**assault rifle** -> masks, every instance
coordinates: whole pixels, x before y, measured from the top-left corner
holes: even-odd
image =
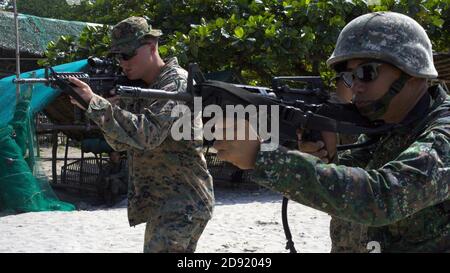
[[[71,96],[87,109],[87,103],[78,96],[68,78],[74,77],[89,84],[94,93],[107,97],[112,96],[111,90],[115,88],[117,94],[123,98],[156,99],[167,99],[184,102],[188,105],[192,104],[194,97],[201,97],[203,107],[210,105],[217,105],[225,109],[225,105],[253,105],[257,106],[266,105],[269,111],[272,105],[279,105],[279,116],[273,117],[278,119],[280,143],[286,146],[297,143],[297,128],[309,132],[309,140],[318,140],[320,131],[326,131],[352,135],[363,134],[381,134],[393,129],[393,125],[388,125],[372,122],[361,116],[353,104],[338,103],[324,87],[320,77],[277,77],[273,79],[271,88],[227,83],[221,81],[207,80],[200,70],[197,64],[189,64],[188,85],[187,92],[180,93],[168,92],[163,90],[143,89],[144,81],[134,81],[127,79],[113,59],[103,59],[90,57],[86,72],[55,72],[51,67],[45,69],[45,78],[22,78],[12,80],[16,84],[29,84],[44,83],[54,88],[59,89]],[[306,85],[302,88],[292,88],[285,82],[299,82]],[[339,149],[353,148],[356,146],[340,146]]]
[[[138,80],[130,80],[122,73],[120,68],[113,59],[91,57],[87,59],[88,64],[85,72],[56,72],[50,67],[45,68],[45,74],[44,78],[25,78],[13,79],[13,83],[18,84],[35,84],[42,83],[52,87],[52,88],[59,89],[63,92],[75,98],[79,103],[87,108],[86,102],[79,97],[72,87],[74,87],[68,80],[69,77],[74,77],[89,84],[94,93],[98,94],[105,97],[109,97],[113,95],[110,92],[115,86],[119,84],[123,85],[144,86],[142,81]]]

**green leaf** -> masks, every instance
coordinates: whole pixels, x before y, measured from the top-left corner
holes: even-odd
[[[270,27],[265,29],[265,36],[270,38],[275,36],[276,34],[276,30],[274,25],[273,25]]]
[[[168,50],[167,46],[160,46],[159,49],[159,54],[160,52],[161,56],[165,56],[164,57],[168,55]]]
[[[333,17],[330,20],[330,25],[333,26],[341,27],[345,26],[345,22],[341,16],[337,15]]]
[[[236,37],[240,39],[242,39],[244,36],[245,32],[243,28],[239,26],[240,27],[235,28],[234,32]]]
[[[224,26],[225,22],[226,21],[222,18],[217,18],[215,22],[217,27],[222,28]]]
[[[432,17],[432,21],[433,25],[434,25],[440,28],[442,27],[445,21],[442,19],[438,17]]]
[[[202,25],[198,27],[198,33],[199,33],[201,38],[203,39],[204,38],[208,35],[208,28],[209,27],[205,26]]]

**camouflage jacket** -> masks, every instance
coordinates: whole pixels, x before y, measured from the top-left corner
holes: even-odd
[[[332,242],[332,252],[368,252],[370,242],[378,242],[382,252],[450,252],[450,197],[449,193],[450,173],[450,99],[441,87],[431,87],[429,91],[428,101],[419,121],[414,122],[410,127],[394,131],[381,137],[378,142],[364,149],[344,153],[340,159],[340,165],[324,164],[316,157],[297,151],[288,151],[281,148],[274,152],[262,152],[258,154],[255,172],[257,183],[282,193],[290,199],[325,212],[332,216],[330,231]]]
[[[171,117],[172,109],[179,103],[169,100],[129,100],[121,102],[121,107],[112,105],[105,99],[96,95],[91,101],[85,114],[96,123],[104,133],[106,140],[116,151],[128,151],[129,184],[128,199],[128,217],[131,226],[146,222],[164,213],[185,211],[188,218],[211,218],[214,199],[211,176],[207,169],[205,158],[202,152],[202,141],[175,141],[170,135],[172,124],[176,121],[177,117]],[[167,60],[158,77],[148,88],[177,92],[185,92],[187,85],[187,72],[179,66],[176,58]]]

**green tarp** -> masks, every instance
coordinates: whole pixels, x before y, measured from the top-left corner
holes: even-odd
[[[49,185],[46,175],[40,171],[39,165],[35,155],[37,148],[35,132],[33,126],[33,115],[41,110],[57,96],[59,92],[43,84],[21,86],[20,95],[16,101],[16,88],[12,81],[14,77],[10,77],[0,80],[0,213],[17,213],[24,212],[58,210],[69,211],[76,208],[72,205],[58,200]],[[63,71],[70,72],[81,71],[88,63],[84,60],[55,67],[55,71]],[[21,74],[21,78],[32,77],[44,77],[44,69]]]
[[[26,54],[37,56],[42,56],[50,41],[57,41],[61,35],[69,35],[78,36],[81,32],[89,23],[73,21],[68,21],[53,19],[38,17],[29,15],[19,14],[19,26],[20,48],[20,52]],[[14,14],[10,12],[4,12],[0,12],[0,34],[0,48],[5,51],[15,51],[15,35]]]

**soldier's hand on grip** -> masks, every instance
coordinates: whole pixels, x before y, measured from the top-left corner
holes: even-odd
[[[319,158],[325,163],[329,163],[333,161],[336,154],[337,137],[335,133],[331,132],[321,132],[322,140],[314,142],[310,141],[302,141],[302,131],[297,129],[298,141],[298,147],[299,151],[310,154]]]

